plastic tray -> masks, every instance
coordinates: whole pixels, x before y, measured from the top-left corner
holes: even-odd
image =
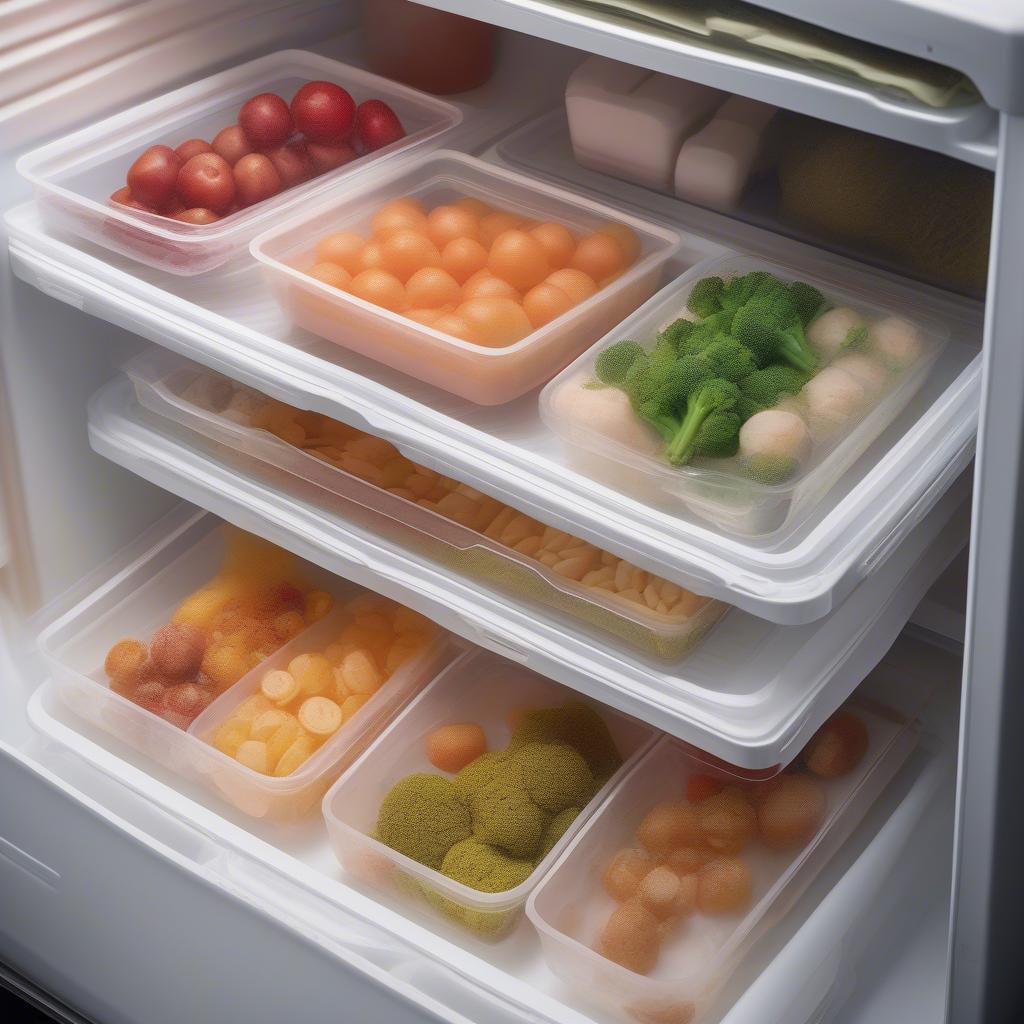
[[[478,404],[491,405],[507,402],[546,382],[593,340],[633,311],[658,288],[666,260],[678,249],[677,233],[545,183],[454,152],[438,151],[372,185],[357,186],[331,199],[302,209],[287,221],[252,240],[251,252],[264,266],[278,300],[294,322],[320,336]],[[610,220],[630,226],[639,236],[642,251],[636,262],[616,280],[585,301],[513,345],[497,348],[478,345],[446,335],[324,284],[304,272],[311,264],[315,241],[336,230],[356,230],[366,235],[373,211],[398,196],[413,196],[429,207],[469,195],[535,219],[559,221],[578,231],[591,230]]]
[[[215,517],[200,513],[192,517],[42,630],[38,641],[61,699],[75,713],[182,776],[204,779],[247,815],[284,821],[307,815],[340,771],[385,724],[389,716],[434,676],[445,655],[444,633],[431,648],[399,669],[361,710],[295,772],[281,779],[259,774],[213,748],[202,739],[239,702],[257,689],[265,672],[316,646],[337,624],[341,612],[335,611],[297,636],[222,693],[185,731],[107,688],[101,668],[107,649],[118,639],[128,636],[147,638],[166,620],[178,601],[207,582],[221,558],[223,543]],[[363,589],[338,579],[320,568],[300,561],[304,574],[339,599],[363,593]]]
[[[624,761],[525,882],[503,893],[483,893],[451,879],[387,847],[371,836],[382,799],[396,782],[412,773],[437,771],[426,757],[423,740],[434,728],[454,722],[473,721],[484,727],[490,751],[504,748],[512,735],[508,717],[520,710],[554,706],[581,698],[572,691],[524,668],[485,652],[470,652],[453,663],[421,693],[328,792],[322,805],[331,844],[340,863],[355,875],[378,888],[425,896],[438,913],[444,913],[442,901],[449,900],[457,906],[449,915],[486,939],[500,939],[517,920],[527,896],[617,780],[654,740],[656,732],[643,723],[605,707],[598,706]]]
[[[600,877],[607,860],[620,848],[635,846],[634,832],[644,815],[657,801],[681,799],[689,775],[697,771],[707,774],[707,768],[669,737],[657,743],[621,780],[597,812],[577,834],[529,898],[526,912],[540,935],[544,956],[551,969],[590,999],[645,1024],[697,1020],[753,944],[782,917],[846,840],[913,750],[919,734],[916,726],[893,710],[855,698],[849,705],[869,728],[869,749],[859,766],[847,776],[825,781],[826,809],[822,826],[808,845],[797,851],[772,852],[755,842],[740,855],[750,865],[753,877],[753,904],[745,915],[704,916],[698,911],[663,945],[659,962],[650,975],[640,975],[595,953],[592,946],[615,903],[604,891]]]
[[[803,268],[786,267],[754,256],[732,254],[703,261],[663,288],[659,294],[570,365],[541,394],[541,413],[545,422],[562,437],[577,469],[663,511],[687,510],[728,533],[757,536],[798,525],[901,412],[921,386],[949,335],[943,326],[901,296],[897,301],[883,290],[875,294],[838,284],[811,261]],[[595,359],[607,347],[620,339],[633,339],[650,349],[659,330],[686,311],[686,301],[696,280],[715,275],[726,278],[764,269],[787,281],[800,280],[817,286],[834,306],[849,305],[872,321],[891,314],[911,320],[921,331],[924,352],[906,371],[895,375],[870,409],[853,423],[846,435],[818,434],[812,421],[812,450],[806,469],[793,479],[773,485],[758,482],[743,473],[738,459],[700,460],[700,464],[672,467],[658,456],[633,449],[588,426],[568,421],[558,406],[567,384],[593,380]]]
[[[130,109],[20,157],[17,170],[33,184],[42,211],[53,224],[148,265],[176,274],[191,275],[207,272],[242,253],[253,236],[296,205],[357,175],[384,159],[422,145],[459,124],[463,116],[457,107],[411,88],[315,54],[297,50],[280,51],[217,74]],[[176,145],[192,137],[209,138],[235,121],[241,104],[254,94],[270,91],[289,99],[302,83],[318,79],[332,80],[351,91],[356,100],[379,97],[394,108],[408,133],[401,140],[210,225],[190,225],[112,204],[107,197],[124,184],[128,167],[148,146],[158,143]]]
[[[696,646],[729,608],[719,601],[707,604],[686,620],[673,619],[635,603],[620,600],[558,574],[540,562],[478,532],[338,468],[264,430],[241,425],[184,397],[189,387],[201,377],[239,387],[222,376],[165,351],[157,349],[131,361],[125,367],[141,405],[184,426],[260,464],[280,469],[379,516],[381,529],[394,527],[404,538],[460,572],[494,582],[506,589],[575,617],[660,658],[676,662]],[[293,491],[301,485],[285,476],[283,483]]]

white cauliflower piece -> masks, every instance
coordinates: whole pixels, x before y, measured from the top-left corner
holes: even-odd
[[[828,434],[843,426],[862,411],[867,402],[867,395],[863,386],[854,377],[840,369],[830,366],[817,373],[804,387],[803,394],[807,403],[810,425],[817,433]]]
[[[829,310],[811,322],[806,331],[806,336],[811,347],[822,362],[828,362],[839,353],[850,331],[865,324],[864,318],[854,310],[848,307],[840,306]]]
[[[869,397],[876,398],[885,391],[889,383],[889,374],[886,368],[879,361],[869,354],[857,352],[842,356],[830,366],[848,374],[860,383]]]
[[[588,386],[589,379],[580,375],[568,381],[557,391],[554,404],[557,412],[567,421],[586,430],[594,431],[633,450],[649,455],[657,455],[663,443],[661,438],[635,414],[625,393],[616,387]]]
[[[811,451],[811,438],[807,425],[801,417],[792,411],[773,408],[756,413],[744,422],[739,434],[739,455],[746,463],[753,476],[768,483],[779,482],[793,475],[806,460]]]
[[[871,350],[890,367],[897,371],[903,371],[919,359],[923,353],[924,347],[918,328],[910,322],[900,317],[886,317],[871,326],[868,339]]]

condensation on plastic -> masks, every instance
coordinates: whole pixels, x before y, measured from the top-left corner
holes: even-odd
[[[919,737],[916,724],[891,708],[855,697],[848,706],[866,723],[869,735],[868,753],[848,776],[822,781],[826,800],[824,820],[812,840],[799,851],[771,851],[755,841],[739,855],[751,869],[754,903],[744,915],[709,916],[696,911],[663,946],[657,965],[649,975],[638,974],[601,956],[593,947],[605,920],[616,905],[603,889],[601,877],[605,864],[619,849],[636,846],[635,831],[646,813],[658,802],[682,799],[690,774],[708,774],[706,766],[669,737],[661,740],[622,779],[536,887],[527,904],[527,914],[541,938],[543,954],[552,971],[595,1000],[638,1021],[671,1020],[700,1021],[702,1013],[755,942],[783,916],[851,834],[912,751]]]
[[[642,304],[658,288],[665,264],[679,246],[676,232],[571,192],[461,154],[442,150],[429,154],[412,167],[405,166],[384,182],[358,183],[337,196],[303,209],[253,240],[250,252],[265,266],[267,277],[286,313],[295,323],[326,339],[476,403],[490,406],[511,401],[550,379],[590,343]],[[512,345],[497,347],[480,346],[442,333],[332,287],[307,275],[316,241],[333,231],[352,230],[369,236],[368,225],[373,213],[387,201],[404,195],[420,199],[428,209],[467,195],[535,220],[560,222],[578,232],[593,230],[609,220],[630,226],[640,238],[641,250],[637,261],[615,280],[584,301]]]
[[[313,648],[337,626],[338,611],[303,631],[226,690],[185,731],[109,689],[101,668],[108,648],[124,637],[148,639],[167,619],[181,600],[207,583],[221,563],[224,547],[218,520],[207,514],[198,514],[126,565],[40,631],[38,642],[61,700],[76,714],[183,777],[205,781],[246,814],[275,821],[292,820],[309,814],[329,785],[383,727],[390,716],[430,680],[445,659],[446,647],[443,635],[429,649],[400,668],[359,712],[289,777],[277,778],[254,772],[209,745],[202,739],[236,704],[257,689],[264,673]],[[300,559],[295,560],[306,578],[334,595],[336,602],[366,592]]]
[[[797,526],[905,407],[926,379],[949,333],[919,306],[881,292],[871,293],[843,285],[815,271],[786,267],[752,256],[732,254],[701,262],[664,287],[656,296],[582,355],[545,388],[541,396],[541,412],[545,422],[562,437],[577,469],[664,511],[684,509],[708,521],[724,532],[758,536]],[[870,323],[889,315],[909,319],[920,331],[923,351],[915,363],[899,374],[861,418],[851,418],[849,431],[815,441],[808,465],[794,478],[778,484],[765,484],[743,474],[738,457],[724,460],[704,460],[702,464],[673,467],[659,457],[630,448],[585,424],[570,420],[560,407],[565,389],[595,380],[594,367],[598,355],[616,341],[631,338],[650,350],[659,331],[685,311],[688,297],[696,281],[713,275],[727,279],[754,271],[768,271],[786,281],[800,280],[817,287],[833,306],[850,306]]]
[[[477,722],[486,732],[488,750],[502,750],[511,738],[510,716],[522,711],[561,705],[582,699],[570,689],[487,652],[469,652],[449,666],[391,724],[351,767],[324,796],[323,811],[332,847],[339,862],[357,878],[377,888],[397,892],[410,899],[424,899],[439,913],[456,921],[486,939],[500,939],[517,921],[527,896],[611,788],[655,740],[657,733],[651,727],[609,708],[598,707],[624,762],[579,814],[571,826],[523,883],[504,892],[485,893],[453,880],[388,847],[373,836],[380,804],[393,785],[410,774],[421,772],[439,773],[426,756],[425,742],[429,733],[440,726],[457,722]]]
[[[264,466],[286,472],[270,474],[272,481],[295,493],[304,493],[300,480],[315,485],[310,500],[317,501],[319,489],[341,498],[340,513],[350,502],[377,515],[380,530],[394,530],[399,538],[463,574],[489,581],[509,591],[571,615],[666,661],[677,661],[696,646],[729,609],[721,602],[709,602],[687,620],[672,619],[632,602],[618,601],[604,592],[556,574],[545,565],[440,514],[420,506],[315,457],[266,430],[245,426],[189,401],[182,396],[197,378],[220,376],[164,350],[155,350],[131,361],[123,368],[134,384],[139,403],[152,412],[168,418],[242,455],[248,468],[258,471]]]
[[[287,49],[212,76],[135,107],[23,155],[16,168],[32,185],[44,216],[56,226],[158,269],[185,276],[205,273],[244,253],[251,238],[300,204],[382,166],[381,162],[425,144],[458,125],[463,115],[454,105],[356,68],[304,51]],[[356,100],[381,98],[395,110],[408,133],[397,142],[209,225],[191,225],[113,204],[107,197],[124,185],[129,166],[148,146],[160,143],[174,146],[193,137],[211,139],[218,131],[235,123],[240,106],[252,95],[274,91],[288,100],[304,82],[321,79],[332,81],[348,89]]]

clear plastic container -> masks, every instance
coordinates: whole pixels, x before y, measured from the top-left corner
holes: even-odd
[[[55,226],[158,269],[181,275],[204,273],[243,253],[253,236],[300,203],[351,178],[390,157],[426,143],[459,124],[463,116],[457,107],[411,88],[315,54],[295,49],[271,54],[201,80],[140,105],[23,155],[16,164],[20,174],[32,183],[43,214]],[[235,123],[241,105],[252,95],[274,91],[288,101],[301,85],[310,80],[330,80],[348,89],[356,100],[381,98],[395,110],[408,134],[394,143],[209,225],[193,225],[116,205],[107,198],[124,184],[129,166],[148,146],[160,143],[175,146],[191,138],[211,139],[218,131]]]
[[[549,380],[592,341],[637,308],[658,288],[666,261],[679,248],[677,233],[570,192],[455,152],[437,151],[390,176],[386,182],[354,187],[327,201],[308,206],[287,221],[252,240],[251,254],[266,267],[267,277],[287,315],[300,326],[335,343],[481,405],[503,404]],[[532,219],[557,221],[580,233],[612,221],[627,225],[636,232],[642,246],[637,261],[619,277],[587,299],[513,345],[489,347],[463,341],[352,296],[307,275],[316,241],[332,232],[351,229],[367,236],[371,215],[383,204],[402,195],[418,198],[429,208],[468,195]]]
[[[878,293],[850,288],[828,278],[816,264],[808,262],[804,268],[786,267],[754,256],[732,254],[703,261],[684,273],[571,364],[541,392],[541,414],[546,424],[564,439],[571,460],[579,471],[658,509],[669,512],[685,510],[731,534],[758,536],[797,526],[898,415],[922,385],[948,337],[948,331],[921,307],[889,296],[880,283]],[[884,381],[874,386],[876,394],[865,392],[867,405],[849,417],[846,429],[810,416],[803,395],[786,400],[810,425],[811,451],[797,475],[773,485],[758,481],[745,471],[740,457],[703,460],[675,468],[657,454],[629,446],[586,423],[571,420],[563,408],[570,390],[595,379],[594,368],[598,354],[620,339],[633,339],[650,349],[659,331],[686,312],[686,301],[695,282],[713,274],[726,278],[764,269],[787,281],[799,280],[816,286],[834,306],[849,306],[872,323],[889,316],[907,320],[917,329],[921,348],[914,361],[899,371],[883,372]],[[839,359],[854,356],[840,354],[819,368],[819,373]]]
[[[846,776],[822,781],[825,799],[824,820],[811,841],[798,851],[772,851],[756,840],[739,854],[751,870],[752,900],[747,912],[707,916],[697,910],[663,943],[656,967],[644,976],[601,956],[593,947],[616,902],[605,892],[601,879],[606,862],[621,848],[636,846],[635,831],[646,813],[661,800],[681,800],[691,773],[719,775],[728,784],[732,777],[713,772],[672,739],[664,737],[627,774],[565,850],[528,899],[527,914],[538,931],[547,965],[590,1001],[644,1024],[696,1022],[753,944],[782,917],[849,836],[913,750],[919,732],[914,724],[892,709],[854,698],[848,706],[867,726],[870,746],[858,766]]]
[[[500,893],[484,893],[453,880],[389,848],[372,836],[382,800],[397,781],[415,772],[438,772],[427,758],[424,740],[433,729],[455,722],[478,722],[486,733],[489,751],[504,749],[511,737],[510,717],[519,711],[554,706],[582,699],[576,692],[490,653],[476,651],[464,655],[446,669],[403,712],[350,769],[329,789],[322,806],[332,848],[342,866],[370,885],[409,898],[422,898],[438,913],[452,919],[486,939],[500,939],[517,920],[527,896],[611,788],[651,744],[657,734],[650,726],[604,706],[597,706],[624,761],[523,884]]]
[[[558,574],[539,561],[481,533],[330,464],[265,430],[242,425],[185,397],[198,381],[206,381],[212,392],[219,386],[241,387],[218,374],[161,349],[134,359],[124,369],[134,384],[140,404],[236,452],[266,467],[281,470],[377,515],[377,529],[397,530],[402,539],[464,574],[495,582],[502,588],[577,618],[664,660],[678,661],[694,648],[725,614],[729,606],[719,601],[708,602],[687,619],[673,618]],[[297,480],[271,473],[274,482],[294,491],[300,486]]]
[[[41,631],[38,642],[62,701],[79,716],[185,778],[205,780],[247,815],[275,820],[289,820],[307,815],[339,772],[387,722],[389,716],[433,676],[446,657],[445,634],[440,632],[437,643],[397,671],[363,708],[292,775],[277,779],[254,772],[213,748],[202,739],[245,697],[257,690],[264,673],[313,648],[336,627],[341,612],[335,611],[297,636],[226,690],[185,731],[109,689],[101,667],[108,648],[121,637],[149,638],[167,619],[180,600],[208,582],[222,559],[224,544],[216,517],[198,513],[167,534],[140,557],[124,567]],[[366,592],[300,559],[299,564],[306,578],[341,600]]]

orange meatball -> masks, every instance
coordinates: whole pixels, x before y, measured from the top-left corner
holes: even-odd
[[[506,211],[495,211],[482,216],[480,222],[480,242],[489,249],[498,236],[504,232],[518,227],[522,222],[523,218]]]
[[[542,282],[528,291],[523,299],[523,308],[534,328],[539,328],[560,316],[574,306],[572,298],[561,289],[547,282]]]
[[[598,289],[594,279],[582,271],[571,268],[563,268],[554,272],[547,277],[546,282],[559,288],[565,292],[577,303],[582,302],[596,293]]]
[[[360,257],[367,242],[357,233],[350,231],[342,231],[328,235],[321,239],[316,248],[316,257],[319,262],[333,263],[343,267],[350,274],[354,274],[365,268],[360,266]]]
[[[451,241],[461,238],[478,239],[480,230],[480,217],[461,207],[450,205],[437,207],[428,214],[427,221],[427,234],[438,248],[442,249]]]
[[[489,252],[474,238],[456,238],[446,244],[441,252],[441,267],[445,270],[460,284],[464,284],[467,280],[486,266]]]
[[[609,234],[599,232],[584,237],[578,244],[570,262],[570,266],[585,273],[594,280],[599,282],[621,272],[625,265],[625,256],[621,243]]]
[[[376,268],[363,271],[350,280],[349,290],[351,294],[365,301],[394,312],[400,311],[407,306],[404,286],[396,276],[384,270]]]
[[[406,282],[406,299],[411,306],[419,308],[439,308],[449,304],[454,305],[458,304],[462,296],[462,290],[458,282],[446,271],[438,267],[429,266],[416,271]]]
[[[529,233],[539,242],[546,254],[550,265],[552,269],[558,269],[567,266],[576,248],[576,240],[568,228],[561,224],[550,222],[545,222],[531,228]]]
[[[410,230],[399,230],[387,236],[381,243],[383,267],[404,283],[419,270],[425,267],[440,267],[440,252],[425,234]]]
[[[521,301],[520,293],[509,283],[491,273],[489,269],[483,269],[469,278],[463,285],[462,296],[464,300],[476,298],[495,297],[509,298],[515,301]]]
[[[490,298],[476,298],[462,303],[457,309],[456,314],[464,318],[469,324],[474,336],[480,344],[492,347],[501,347],[513,344],[531,333],[532,327],[522,307],[516,301],[506,298],[492,297]]]
[[[309,276],[340,290],[346,290],[352,279],[351,275],[343,266],[330,262],[319,262],[309,272]]]
[[[373,216],[370,223],[371,230],[374,236],[382,240],[399,230],[414,230],[425,234],[427,227],[427,217],[421,202],[410,197],[404,197],[387,202]]]
[[[506,281],[519,291],[524,292],[544,280],[551,270],[544,247],[529,233],[516,229],[511,229],[500,234],[491,245],[487,267],[494,275]]]
[[[867,728],[859,717],[848,711],[841,710],[831,717],[818,731],[804,749],[803,758],[808,769],[816,775],[828,779],[841,777],[854,769],[866,753],[869,743]]]

